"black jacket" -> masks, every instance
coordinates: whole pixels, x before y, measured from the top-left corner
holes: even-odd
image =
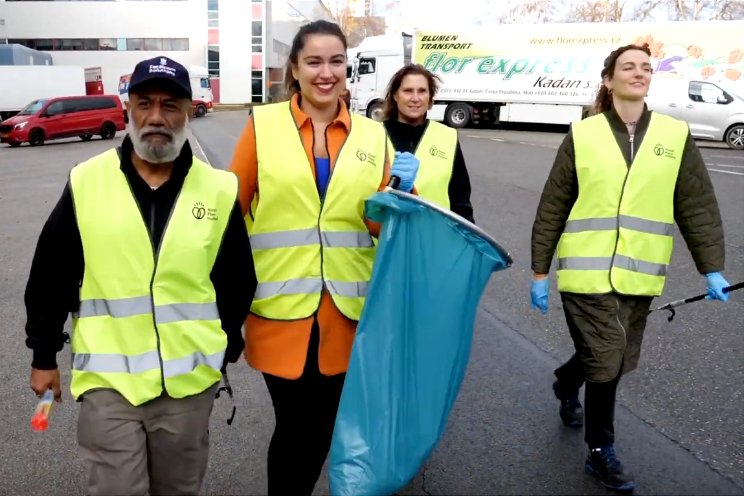
[[[26,289],[25,298],[27,312],[26,345],[33,350],[32,368],[53,369],[57,367],[56,354],[63,348],[66,337],[63,327],[69,313],[79,309],[79,291],[84,271],[83,249],[68,181],[58,202],[43,228],[39,238]],[[217,304],[222,326],[228,337],[226,361],[235,362],[239,357],[244,345],[241,328],[250,308],[256,286],[256,279],[248,236],[239,205],[236,201],[218,254],[210,275],[216,294]],[[170,179],[154,191],[138,174],[131,160],[132,144],[127,136],[118,150],[121,161],[121,169],[128,181],[156,250],[159,245],[172,209],[192,162],[192,152],[187,141],[175,162]]]
[[[702,274],[724,270],[725,250],[723,227],[714,189],[702,156],[693,139],[688,132],[674,194],[674,217],[698,270]],[[532,270],[537,273],[547,274],[559,239],[571,210],[578,196],[578,180],[575,167],[575,153],[572,133],[569,132],[558,150],[553,167],[545,184],[532,229]],[[627,129],[614,108],[604,114],[608,120],[616,141],[625,158],[627,166],[631,167],[631,148]],[[634,137],[634,150],[639,150],[651,118],[651,112],[645,109],[636,126]]]
[[[452,174],[448,190],[451,211],[473,222],[473,210],[470,199],[471,191],[471,186],[467,169],[458,139],[456,148]],[[425,120],[422,125],[414,126],[394,120],[386,120],[384,124],[389,136],[396,151],[415,153],[419,143],[428,126],[429,120]]]

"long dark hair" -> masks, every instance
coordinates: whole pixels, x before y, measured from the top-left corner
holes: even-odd
[[[336,36],[342,43],[346,52],[347,48],[347,40],[342,30],[337,24],[323,20],[318,20],[302,26],[294,37],[285,69],[284,83],[286,95],[289,98],[300,91],[300,87],[298,82],[294,77],[292,73],[292,67],[297,65],[299,52],[303,49],[308,36],[317,34],[322,35],[329,35]]]
[[[397,120],[398,116],[398,107],[394,97],[395,94],[399,89],[404,78],[409,75],[420,75],[426,78],[430,96],[430,106],[433,101],[435,95],[439,88],[441,81],[438,77],[421,65],[417,64],[408,64],[396,72],[388,85],[384,102],[383,116],[385,120]]]
[[[614,76],[617,60],[624,52],[631,50],[639,50],[650,56],[651,54],[648,44],[638,45],[630,44],[618,48],[610,53],[604,62],[603,68],[601,72],[602,83],[600,83],[600,87],[597,93],[593,109],[595,114],[603,113],[611,108],[612,104],[612,97],[611,93],[603,83],[606,77],[612,79]]]

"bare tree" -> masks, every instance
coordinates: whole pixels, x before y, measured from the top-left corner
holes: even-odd
[[[713,19],[722,20],[744,20],[744,1],[740,0],[720,0],[715,3],[715,10],[712,17]]]
[[[644,21],[653,18],[654,14],[663,7],[665,7],[668,0],[644,0],[636,6],[631,15],[629,20],[634,21]]]
[[[622,21],[625,7],[627,0],[585,0],[573,7],[567,19],[568,22],[618,22]]]
[[[717,0],[670,0],[668,3],[668,9],[673,19],[678,21],[689,20],[702,20],[704,12],[715,4]]]
[[[551,22],[556,20],[554,17],[557,11],[557,5],[561,0],[527,0],[525,1],[509,1],[507,4],[507,11],[500,17],[499,21],[503,23],[538,23]]]
[[[348,47],[355,47],[365,38],[369,36],[381,35],[385,33],[385,17],[371,15],[368,8],[365,7],[364,12],[359,12],[347,1],[336,3],[336,8],[327,8],[331,20],[339,25],[347,38]],[[389,0],[385,3],[385,10],[396,8],[398,3],[397,0],[393,1]]]

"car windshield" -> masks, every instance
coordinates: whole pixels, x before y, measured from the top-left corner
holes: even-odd
[[[43,106],[47,100],[35,100],[29,104],[23,109],[19,113],[18,115],[33,115],[37,113]]]
[[[743,87],[738,86],[734,88],[730,87],[725,88],[726,92],[732,95],[740,100],[744,100],[744,87]]]

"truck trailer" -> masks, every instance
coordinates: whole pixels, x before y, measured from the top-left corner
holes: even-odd
[[[446,31],[418,31],[411,35],[402,34],[389,45],[357,52],[350,79],[352,111],[377,119],[382,119],[382,106],[387,86],[393,74],[409,60],[422,65],[441,79],[442,83],[428,117],[458,128],[472,124],[510,122],[567,125],[586,116],[598,88],[604,60],[613,49],[631,43],[649,45],[655,74],[667,77],[699,78],[712,82],[720,81],[737,87],[744,86],[744,21],[717,21],[671,22],[581,23],[512,25],[495,25],[488,28]]]

